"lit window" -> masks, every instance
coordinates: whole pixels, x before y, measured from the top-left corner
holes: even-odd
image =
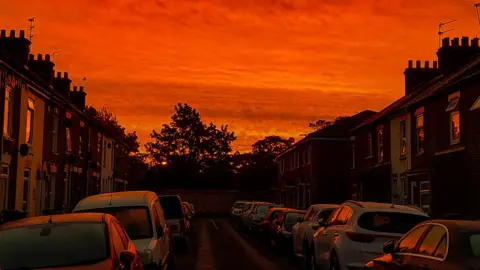
[[[52,151],[53,153],[57,153],[58,149],[58,132],[59,120],[59,116],[57,112],[54,112],[53,116],[52,114],[53,119],[53,123],[52,138]]]
[[[406,120],[401,120],[400,123],[400,154],[402,155],[406,155],[407,151],[407,143]]]
[[[417,153],[419,154],[424,152],[425,143],[424,124],[424,114],[422,113],[418,115],[416,115],[416,129]]]
[[[372,134],[370,131],[368,134],[368,142],[367,157],[372,157],[373,155],[373,149]]]
[[[34,102],[33,100],[29,98],[28,101],[27,113],[26,120],[26,142],[30,144],[33,143],[34,125],[34,115],[35,109]]]
[[[377,136],[378,142],[378,162],[380,163],[384,161],[384,151],[383,142],[384,140],[383,127],[381,126],[377,128],[377,132],[378,138]]]
[[[70,128],[68,127],[66,127],[66,141],[67,151],[70,152],[72,151],[71,142],[71,135]]]
[[[475,110],[479,108],[480,108],[480,96],[479,96],[470,109],[471,110]]]
[[[4,118],[3,133],[8,136],[10,136],[12,132],[12,92],[10,87],[6,86],[5,92],[4,109]]]
[[[455,111],[450,113],[450,140],[451,144],[455,144],[460,142],[460,113],[459,111]]]

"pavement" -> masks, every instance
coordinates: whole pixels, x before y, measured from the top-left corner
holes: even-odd
[[[237,225],[226,218],[202,218],[194,221],[192,234],[190,240],[190,247],[188,253],[176,253],[176,259],[175,268],[179,270],[238,270],[242,269],[261,270],[288,270],[299,269],[299,263],[294,258],[286,256],[281,256],[269,248],[258,242],[256,238],[241,230]]]

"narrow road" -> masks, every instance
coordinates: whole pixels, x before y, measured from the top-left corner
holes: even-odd
[[[288,270],[299,269],[298,264],[294,262],[292,258],[281,257],[271,250],[257,242],[255,238],[238,229],[236,225],[227,219],[197,219],[194,224],[193,234],[191,238],[189,254],[176,254],[176,269],[183,270],[191,269],[202,270],[238,270],[242,269],[261,270]]]

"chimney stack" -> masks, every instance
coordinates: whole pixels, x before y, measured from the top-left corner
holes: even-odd
[[[50,55],[46,54],[44,60],[42,54],[38,54],[37,59],[34,58],[36,57],[32,54],[29,55],[28,67],[31,71],[37,75],[40,79],[46,83],[51,86],[53,85],[54,75],[54,68],[55,64],[54,63],[50,61]]]
[[[64,96],[64,97],[68,98],[71,86],[71,81],[68,77],[68,72],[64,72],[63,77],[61,72],[57,72],[57,76],[54,79],[54,84],[53,82],[54,89]]]
[[[84,87],[82,86],[79,87],[75,86],[74,85],[72,93],[71,91],[70,94],[70,100],[78,109],[83,110],[85,109],[86,99],[86,92],[84,92]]]
[[[7,31],[3,28],[0,32],[0,58],[9,63],[13,65],[17,64],[23,66],[27,64],[28,60],[28,56],[30,51],[30,41],[25,38],[25,34],[24,30],[19,30],[19,35],[20,36],[16,37],[15,30],[10,30],[9,36],[7,36]]]
[[[408,67],[404,70],[405,80],[405,96],[415,91],[420,84],[427,82],[431,80],[440,75],[440,72],[437,65],[436,61],[433,62],[433,67],[430,67],[430,62],[426,60],[423,68],[421,65],[421,61],[417,59],[415,67],[413,67],[413,60],[408,60]]]
[[[464,66],[475,59],[480,53],[479,40],[478,38],[474,38],[470,40],[468,37],[462,37],[460,46],[460,40],[457,36],[450,43],[448,38],[444,38],[442,41],[442,47],[437,51],[437,55],[439,60],[439,67],[442,74],[449,74],[455,71]]]

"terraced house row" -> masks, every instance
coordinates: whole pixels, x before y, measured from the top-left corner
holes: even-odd
[[[0,151],[1,155],[0,184],[0,209],[21,210],[26,211],[31,216],[51,211],[69,210],[77,201],[86,196],[105,192],[125,190],[128,184],[127,158],[130,151],[124,139],[109,134],[86,111],[86,93],[84,87],[71,86],[72,82],[67,72],[55,72],[53,62],[48,54],[35,56],[30,54],[30,42],[21,30],[17,35],[13,29],[8,33],[4,30],[0,30],[0,94],[4,102],[0,102],[0,110],[3,123],[0,127],[1,136]]]
[[[298,207],[304,205],[304,197],[312,198],[308,203],[331,203],[351,199],[367,201],[389,202],[397,204],[415,205],[422,208],[434,217],[479,218],[480,209],[471,205],[480,205],[480,101],[480,50],[478,38],[444,38],[437,52],[438,61],[409,61],[404,73],[405,79],[405,95],[377,113],[369,111],[371,115],[347,132],[341,131],[327,137],[321,135],[322,130],[311,134],[278,157],[280,174],[279,184],[284,198],[294,198],[285,204]],[[309,190],[305,197],[305,187],[315,187]],[[325,146],[321,149],[317,148],[321,141]],[[327,128],[334,130],[338,123]],[[355,121],[355,117],[351,117],[349,121]]]

